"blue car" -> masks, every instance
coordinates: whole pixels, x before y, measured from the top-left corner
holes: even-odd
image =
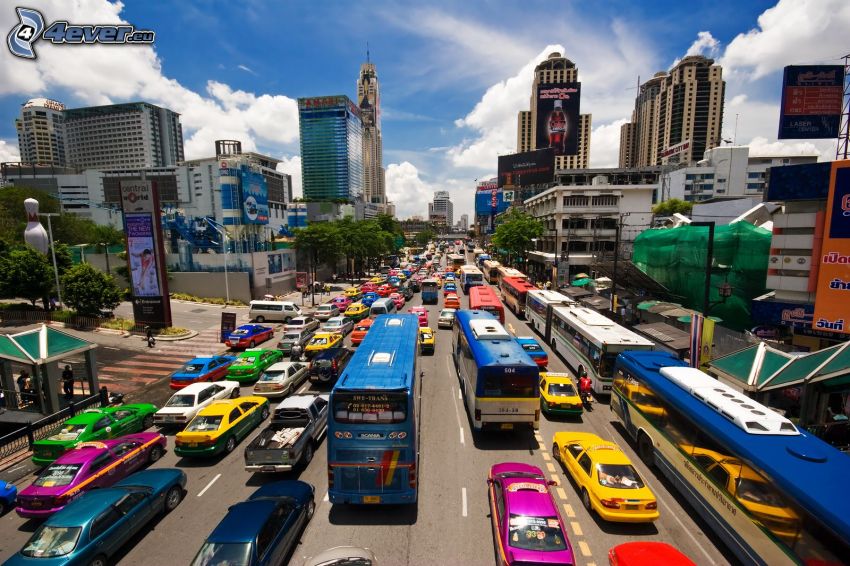
[[[314,489],[312,485],[298,480],[285,480],[267,484],[259,488],[247,500],[231,506],[226,515],[207,538],[192,562],[192,566],[204,566],[214,564],[237,564],[245,566],[284,564],[291,551],[298,543],[302,532],[315,512]]]
[[[223,355],[213,355],[215,356],[198,357],[193,359],[188,362],[181,368],[170,375],[170,388],[174,390],[178,390],[193,383],[200,382],[212,382],[226,379],[229,368],[237,358],[233,356]]]
[[[372,307],[370,306],[381,297],[378,294],[374,292],[366,292],[360,300],[361,304],[367,307]]]
[[[1,480],[0,481],[0,515],[5,514],[9,509],[14,508],[17,494],[17,489],[14,485]]]
[[[270,339],[274,337],[274,329],[272,328],[257,324],[246,324],[240,326],[230,333],[227,339],[227,344],[232,348],[253,348],[258,344]]]
[[[137,472],[120,481],[111,487],[88,491],[48,519],[39,527],[21,550],[6,561],[4,565],[70,565],[75,564],[106,565],[128,540],[138,533],[147,529],[148,523],[160,514],[169,512],[176,508],[185,494],[186,474],[181,470],[174,468],[159,468]]]

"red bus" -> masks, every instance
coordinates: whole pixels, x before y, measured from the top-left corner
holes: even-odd
[[[471,310],[483,310],[491,313],[498,318],[501,324],[504,324],[505,320],[504,308],[495,290],[491,286],[478,285],[469,288],[469,304]]]
[[[524,278],[510,277],[502,277],[500,283],[500,287],[505,304],[520,318],[524,318],[526,295],[529,290],[534,290],[537,288]]]

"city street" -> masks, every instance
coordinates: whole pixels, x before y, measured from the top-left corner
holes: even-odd
[[[381,564],[492,564],[494,555],[488,507],[486,478],[489,467],[496,462],[516,461],[534,464],[559,483],[553,490],[569,532],[578,564],[605,564],[610,547],[632,540],[669,541],[699,564],[725,564],[730,558],[693,517],[693,511],[675,496],[658,474],[648,471],[620,432],[606,403],[597,403],[594,411],[576,420],[549,421],[544,417],[538,434],[525,433],[473,435],[458,389],[456,374],[450,358],[450,330],[438,330],[436,355],[421,357],[424,376],[419,504],[407,507],[332,506],[327,500],[326,458],[325,443],[305,470],[288,474],[251,474],[243,470],[244,440],[231,455],[207,461],[181,459],[170,450],[155,466],[179,466],[189,475],[187,497],[176,511],[154,524],[149,532],[124,546],[119,561],[123,564],[187,564],[231,504],[247,498],[257,487],[275,479],[300,478],[316,487],[317,511],[290,560],[293,564],[334,545],[366,546],[375,552]],[[570,481],[551,456],[552,435],[559,430],[589,430],[622,446],[658,497],[661,517],[654,525],[608,524],[588,515]],[[0,518],[0,560],[19,550],[38,523],[22,520],[12,512]],[[514,328],[519,336],[532,334],[527,326],[507,311],[506,325]],[[169,396],[165,380],[149,388],[157,404]],[[565,371],[564,362],[550,354],[550,371]],[[430,323],[434,326],[441,304],[428,307]],[[31,474],[17,482],[20,489],[34,479]],[[422,303],[418,295],[404,308]],[[169,435],[169,448],[173,449],[173,430]]]

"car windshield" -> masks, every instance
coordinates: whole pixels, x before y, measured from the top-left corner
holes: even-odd
[[[336,307],[332,305],[320,305],[318,308],[318,310],[323,311],[328,310],[332,310]]]
[[[251,551],[252,543],[213,543],[207,542],[202,547],[190,565],[195,566],[247,566],[251,561]]]
[[[300,339],[300,334],[298,333],[288,333],[283,335],[282,341],[292,342],[296,342]]]
[[[194,418],[184,430],[191,432],[200,432],[216,430],[219,428],[223,418],[221,415],[215,415],[209,416],[199,415]]]
[[[453,318],[454,316],[455,311],[453,310],[444,310],[440,312],[440,317],[443,318]]]
[[[167,407],[178,407],[182,408],[189,407],[193,407],[195,403],[195,395],[189,394],[176,394],[171,397],[165,405]]]
[[[606,487],[622,489],[638,489],[643,487],[643,483],[640,477],[632,466],[628,464],[597,464],[598,480],[601,485]]]
[[[286,374],[286,370],[278,370],[274,371],[267,371],[261,375],[259,381],[264,382],[269,382],[278,381],[282,379]]]
[[[248,356],[246,357],[242,357],[238,358],[234,365],[242,365],[251,366],[255,364],[258,359],[254,356]]]
[[[287,326],[301,326],[306,324],[306,319],[302,318],[293,318]]]
[[[46,525],[42,525],[35,532],[21,551],[24,556],[42,558],[61,556],[67,555],[74,550],[81,531],[81,527],[57,527]]]
[[[576,392],[574,387],[571,383],[563,384],[554,383],[549,385],[548,394],[555,396],[576,396]]]
[[[310,345],[325,345],[328,343],[328,339],[324,337],[317,337],[315,338],[314,338],[310,341]]]
[[[74,440],[80,436],[87,428],[87,424],[79,424],[65,423],[58,433],[50,437],[51,440],[62,440],[60,441]]]
[[[230,334],[235,335],[246,335],[250,332],[249,331],[248,329],[238,329],[236,330],[235,330]]]
[[[337,327],[342,325],[342,321],[336,320],[329,320],[324,326],[329,328],[332,327]]]
[[[40,487],[57,487],[70,485],[83,465],[81,464],[52,464],[39,475],[33,484]]]
[[[559,521],[557,517],[539,517],[510,514],[509,521],[509,543],[511,547],[542,552],[566,550],[566,540],[561,530]]]
[[[434,337],[432,333],[422,332],[424,333],[420,333],[420,337],[424,340],[428,340]]]
[[[181,373],[185,373],[190,374],[198,373],[202,370],[204,366],[200,364],[190,364],[185,365],[181,371]]]
[[[358,326],[353,330],[358,331],[366,331],[371,327],[368,325],[361,325],[359,326]]]

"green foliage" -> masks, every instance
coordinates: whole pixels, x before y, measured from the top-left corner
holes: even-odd
[[[426,228],[425,230],[415,235],[415,239],[416,243],[420,246],[424,246],[437,235],[431,228]]]
[[[544,230],[543,224],[527,213],[512,208],[503,218],[501,223],[497,227],[492,239],[496,247],[506,250],[511,257],[522,259],[526,251],[532,248],[532,238],[538,238],[543,234]]]
[[[199,297],[185,293],[170,293],[170,298],[176,300],[182,300],[190,302],[204,303],[211,304],[231,306],[247,306],[244,302],[234,299],[227,301],[226,299],[218,297],[211,298],[203,297]]]
[[[37,299],[47,300],[54,289],[54,277],[53,268],[45,255],[30,247],[14,249],[0,258],[0,298],[14,298],[18,297],[28,299],[34,306]]]
[[[97,315],[103,310],[111,311],[121,302],[121,293],[112,276],[106,274],[96,269],[89,264],[83,263],[70,268],[62,278],[63,292],[63,298],[65,303],[82,315]]]
[[[693,203],[674,198],[658,204],[652,209],[653,214],[657,216],[670,216],[676,213],[682,214],[687,216],[691,214],[693,206]]]
[[[336,262],[343,253],[341,232],[337,226],[338,222],[313,222],[306,227],[295,231],[295,240],[294,245],[296,249],[308,251],[314,262],[314,266],[320,262],[325,263],[331,267],[335,266]]]

